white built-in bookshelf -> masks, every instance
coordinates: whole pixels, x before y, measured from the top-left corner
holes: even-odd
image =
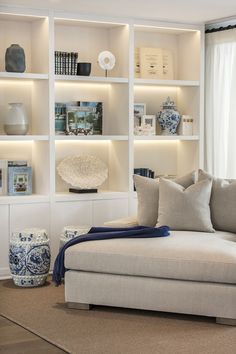
[[[14,229],[25,227],[42,227],[47,229],[50,235],[53,258],[57,252],[59,235],[63,226],[71,224],[79,224],[102,225],[104,221],[122,217],[135,213],[137,204],[132,182],[133,168],[138,167],[149,167],[158,174],[180,175],[203,165],[203,82],[204,34],[202,26],[128,19],[86,17],[79,14],[72,14],[0,7],[0,159],[27,159],[33,168],[33,195],[20,197],[0,196],[0,222],[1,230],[0,277],[9,275],[7,253],[9,236]],[[191,115],[194,119],[194,136],[165,136],[161,135],[149,136],[133,136],[133,102],[146,102],[147,114],[157,114],[168,95],[174,100],[180,113]],[[54,112],[55,102],[79,101],[102,101],[104,106],[103,125],[103,136],[70,136],[56,135],[54,125]],[[108,165],[109,177],[97,194],[72,194],[68,192],[68,187],[56,172],[56,166],[65,157],[73,154],[89,154],[96,155]],[[153,80],[134,77],[134,49],[141,46],[152,47],[162,47],[173,52],[175,76],[173,80]],[[54,75],[54,50],[60,51],[79,52],[79,61],[87,61],[92,63],[92,71],[89,77],[61,75]],[[5,135],[3,129],[3,119],[9,102],[23,102],[30,118],[30,128],[27,136],[15,136]],[[24,49],[26,57],[26,73],[5,73],[5,50],[13,43],[20,44]],[[116,57],[116,66],[107,78],[97,63],[98,54],[104,50],[110,50]]]

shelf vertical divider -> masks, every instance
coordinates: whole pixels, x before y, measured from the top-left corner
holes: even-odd
[[[129,112],[128,139],[129,161],[129,214],[133,213],[132,212],[133,192],[133,179],[134,159],[134,144],[133,129],[134,121],[133,123],[134,117],[133,111],[134,99],[134,26],[133,22],[129,24]]]

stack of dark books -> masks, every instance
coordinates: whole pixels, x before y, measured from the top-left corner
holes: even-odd
[[[153,178],[154,178],[154,171],[150,170],[152,169],[146,168],[134,168],[134,174],[135,174],[146,177]]]
[[[77,73],[77,67],[78,53],[72,52],[67,52],[55,51],[55,74],[58,75],[76,75]]]

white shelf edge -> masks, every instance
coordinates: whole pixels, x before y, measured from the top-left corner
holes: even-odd
[[[166,140],[179,141],[177,140],[186,141],[197,141],[199,140],[199,136],[197,135],[187,136],[179,135],[169,136],[160,135],[156,136],[134,136],[134,140],[137,141],[153,141]]]
[[[49,195],[43,195],[34,194],[30,195],[8,196],[9,195],[0,196],[0,205],[4,205],[21,204],[41,203],[42,203],[51,201],[50,200]]]
[[[9,79],[26,80],[48,80],[49,76],[48,74],[44,74],[30,73],[16,73],[4,72],[0,72],[0,79]]]
[[[92,200],[99,200],[124,199],[128,198],[129,194],[128,192],[105,191],[104,191],[98,191],[98,193],[80,193],[82,194],[76,193],[69,193],[64,192],[54,194],[54,198],[55,202],[64,202],[68,201],[69,202],[73,201]]]
[[[86,76],[68,75],[55,75],[55,81],[60,82],[60,81],[75,82],[82,82],[87,83],[85,82],[91,83],[89,82],[100,83],[108,83],[106,84],[113,83],[128,83],[128,78],[116,77],[108,77],[90,76]]]
[[[0,135],[0,141],[34,141],[47,141],[49,140],[49,136],[47,135]]]
[[[54,137],[55,142],[56,141],[105,141],[109,140],[118,141],[126,141],[128,140],[128,136],[120,135],[94,135],[80,136],[72,135],[68,136],[58,135]]]
[[[181,86],[185,86],[196,87],[200,86],[200,82],[199,81],[189,80],[165,80],[147,79],[138,78],[134,79],[134,85],[144,85],[163,86],[176,86],[174,87]]]

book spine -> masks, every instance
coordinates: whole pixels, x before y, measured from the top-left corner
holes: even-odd
[[[72,65],[71,67],[72,59],[72,53],[69,53],[69,60],[68,64],[70,65],[68,65],[69,71],[69,75],[73,74],[71,72]]]
[[[77,73],[77,65],[78,57],[78,53],[75,53],[75,57],[74,68],[74,75],[78,74]]]
[[[54,54],[54,73],[57,74],[57,51],[55,51]]]
[[[59,57],[59,72],[61,76],[62,74],[62,52],[60,52]]]

